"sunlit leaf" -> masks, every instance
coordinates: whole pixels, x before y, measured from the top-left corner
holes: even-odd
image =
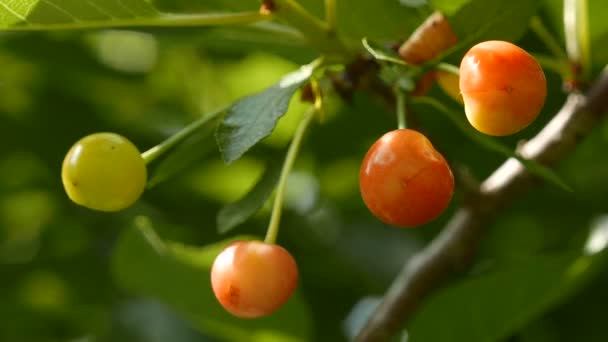
[[[256,22],[262,20],[261,16],[257,11],[243,12],[222,12],[187,14],[174,14],[162,13],[148,0],[24,0],[20,1],[0,1],[0,30],[44,30],[98,28],[144,26],[203,26],[227,24]]]
[[[112,20],[158,17],[159,13],[149,1],[143,0],[90,0],[86,1],[78,0],[26,0],[22,1],[4,1],[0,3],[0,28],[8,28],[33,27],[33,26],[50,28],[55,25],[61,25],[81,23],[84,27],[84,23],[97,21],[106,22],[110,27]]]
[[[217,142],[225,162],[230,163],[238,159],[247,151],[261,140],[271,134],[280,118],[286,113],[292,96],[312,75],[317,63],[313,63],[303,66],[298,70],[285,76],[276,84],[259,93],[245,97],[233,104],[219,126],[216,135]]]

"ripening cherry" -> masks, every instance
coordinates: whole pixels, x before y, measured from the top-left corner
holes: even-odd
[[[474,46],[468,51],[462,60],[460,67],[460,78],[459,87],[464,100],[465,110],[468,120],[477,130],[488,135],[501,136],[512,134],[522,130],[535,120],[544,105],[547,91],[546,81],[542,68],[534,58],[524,50],[514,44],[503,41],[485,41]]]
[[[441,154],[435,150],[431,143],[422,133],[409,129],[398,129],[387,133],[374,143],[366,154],[360,169],[360,189],[363,200],[371,212],[382,221],[388,224],[403,227],[411,227],[428,223],[440,215],[448,207],[454,191],[454,178],[449,166]]]
[[[453,99],[458,103],[463,104],[462,94],[460,94],[459,83],[459,76],[453,73],[445,71],[437,71],[436,76],[437,82],[440,87],[444,93]]]
[[[237,241],[230,244],[216,257],[211,270],[211,282],[214,293],[220,304],[230,313],[240,318],[255,318],[268,315],[275,311],[287,302],[297,287],[298,269],[295,261],[289,252],[280,246],[259,241]]]
[[[127,139],[115,133],[95,133],[81,139],[73,145],[65,157],[62,167],[62,181],[68,197],[74,202],[88,208],[101,211],[117,211],[131,206],[143,193],[147,180],[147,174],[146,165],[138,149]]]

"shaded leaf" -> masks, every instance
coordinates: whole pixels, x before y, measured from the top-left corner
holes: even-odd
[[[449,55],[457,55],[468,48],[475,43],[487,40],[503,40],[512,42],[518,40],[524,33],[528,29],[530,20],[536,12],[539,5],[539,0],[519,0],[501,1],[471,0],[463,6],[452,16],[448,19],[457,36],[460,40],[459,44],[450,50]]]
[[[261,140],[271,134],[280,118],[286,113],[292,96],[312,75],[317,63],[313,63],[300,67],[300,69],[285,76],[276,84],[259,93],[245,97],[237,101],[229,108],[227,113],[217,130],[216,137],[219,148],[226,163],[230,163],[238,159],[247,151]]]
[[[399,0],[400,3],[404,6],[413,8],[417,8],[429,5],[427,0]]]
[[[268,164],[264,173],[251,190],[236,202],[226,205],[218,212],[217,219],[217,229],[220,234],[224,234],[228,232],[245,221],[259,210],[264,204],[275,188],[281,172],[281,163],[275,161]]]
[[[547,255],[530,257],[523,262],[502,267],[483,275],[471,277],[440,290],[420,310],[407,329],[408,341],[430,341],[455,342],[459,341],[480,342],[501,340],[521,328],[527,323],[547,310],[579,287],[600,264],[602,254],[592,255],[581,255],[577,253],[563,253],[555,255]],[[441,328],[437,329],[437,322],[441,322]]]
[[[512,41],[517,40],[528,28],[531,17],[535,14],[540,2],[536,0],[520,0],[500,1],[472,0],[458,10],[449,20],[458,37],[464,37],[477,41],[496,39]]]
[[[339,30],[346,39],[352,39],[355,43],[360,41],[364,37],[380,41],[391,40],[399,40],[403,39],[416,28],[423,19],[419,12],[403,5],[397,0],[349,0],[347,1],[337,1],[337,13],[339,13],[339,18],[338,22]],[[318,4],[323,2],[316,0],[304,0],[303,3],[316,3]]]
[[[440,11],[447,16],[451,16],[463,6],[467,4],[471,0],[433,0],[432,3],[435,9]]]
[[[154,164],[150,167],[149,178],[147,187],[151,188],[155,186],[190,166],[216,148],[211,137],[218,118],[216,112],[201,118],[202,124],[188,134],[188,138],[177,145],[163,155],[161,160],[152,162]]]
[[[157,235],[148,219],[141,217],[136,220],[135,227],[125,230],[118,242],[112,258],[112,272],[117,283],[124,288],[141,295],[155,298],[167,304],[192,323],[195,327],[208,334],[226,341],[285,341],[293,342],[310,340],[311,320],[308,310],[297,293],[290,300],[286,305],[270,316],[254,320],[243,320],[228,314],[217,301],[212,291],[210,281],[210,269],[215,258],[227,244],[237,239],[252,239],[248,237],[238,237],[202,247],[188,246],[180,243],[164,241]]]

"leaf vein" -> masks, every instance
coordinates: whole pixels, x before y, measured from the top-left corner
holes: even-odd
[[[73,22],[80,22],[80,20],[75,16],[68,11],[63,8],[50,0],[39,0],[44,3],[45,3],[71,18]]]
[[[137,13],[131,8],[125,4],[122,0],[118,0],[118,4],[122,7],[134,17],[138,17]]]
[[[6,10],[17,18],[24,21],[24,22],[28,22],[27,18],[14,10],[8,5],[7,5],[2,2],[0,2],[0,5],[6,9]]]
[[[113,21],[113,15],[107,12],[101,8],[92,1],[88,0],[85,0],[87,3],[99,13],[112,19]]]

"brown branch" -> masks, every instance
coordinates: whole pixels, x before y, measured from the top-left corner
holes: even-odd
[[[512,158],[506,161],[487,178],[480,186],[478,195],[457,211],[439,235],[424,249],[408,260],[388,290],[382,302],[372,315],[355,340],[361,342],[387,341],[400,330],[425,298],[453,272],[462,270],[470,264],[476,245],[482,234],[484,224],[498,214],[500,209],[515,195],[530,187],[533,178],[518,161]],[[608,68],[606,68],[586,95],[580,94],[570,94],[562,108],[548,124],[533,138],[521,146],[520,153],[525,157],[546,165],[551,165],[565,158],[576,146],[597,124],[608,111]]]

